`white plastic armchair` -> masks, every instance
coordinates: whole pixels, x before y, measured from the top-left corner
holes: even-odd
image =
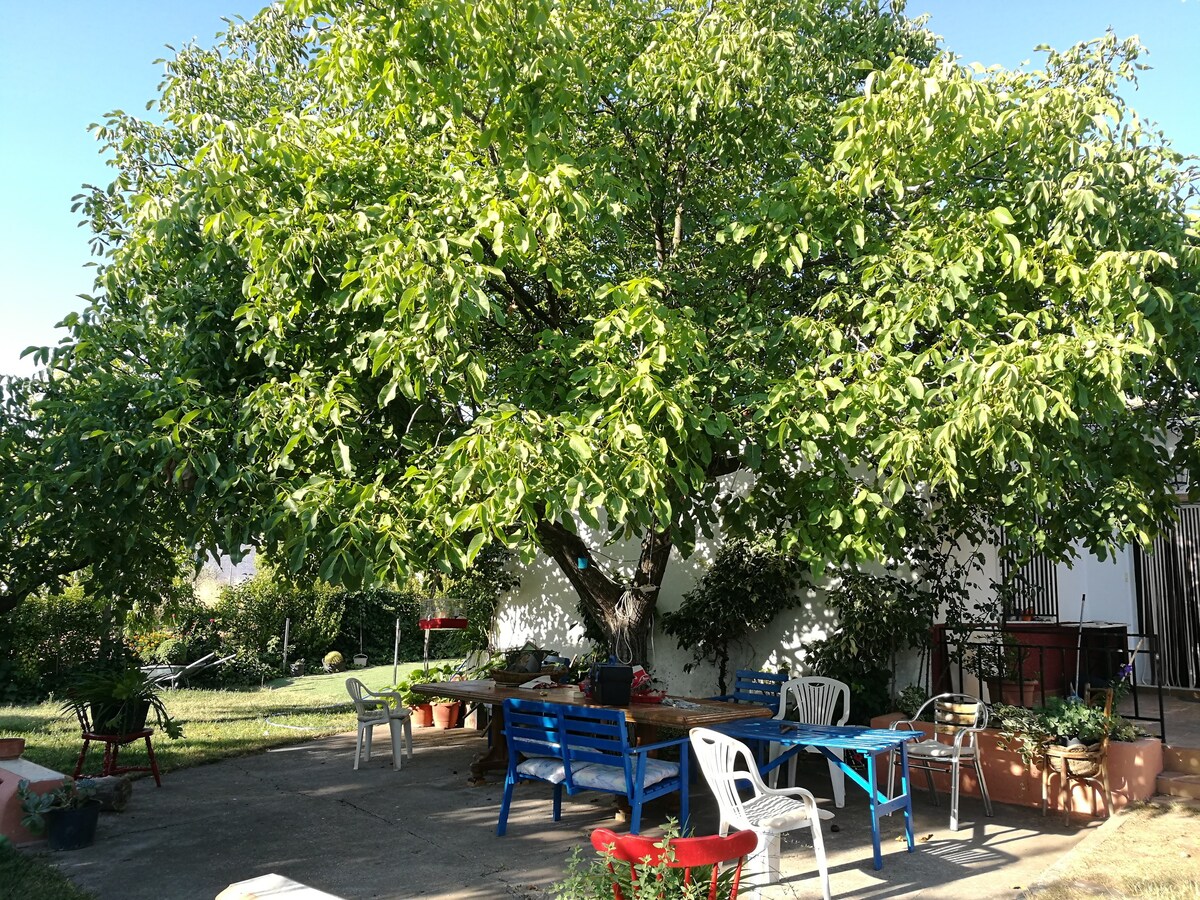
[[[821,880],[823,900],[830,900],[830,888],[820,820],[832,818],[833,814],[820,809],[814,796],[803,788],[772,789],[764,783],[758,771],[754,754],[746,744],[714,730],[694,727],[690,732],[690,741],[703,774],[718,803],[720,814],[720,834],[725,837],[730,830],[749,829],[759,835],[758,848],[746,863],[764,884],[776,883],[780,879],[779,862],[781,835],[785,832],[802,828],[811,828],[814,851]],[[739,785],[748,785],[750,796],[743,799]]]
[[[394,770],[400,770],[405,756],[404,749],[406,745],[408,759],[412,758],[412,737],[410,712],[402,705],[400,695],[396,692],[371,692],[359,679],[351,677],[346,680],[346,686],[355,708],[358,726],[354,770],[359,770],[360,761],[370,759],[372,731],[376,725],[388,725],[390,732]]]
[[[849,716],[850,691],[848,685],[835,679],[813,676],[790,679],[783,685],[779,710],[775,717],[812,725],[845,725]],[[843,808],[845,803],[845,772],[833,761],[829,759],[828,764],[836,808]],[[788,784],[795,784],[797,756],[793,756],[788,764]],[[772,762],[782,751],[782,744],[772,742],[769,753]],[[776,788],[779,770],[777,767],[770,772],[770,786]],[[835,749],[831,751],[840,759],[844,759],[844,751]],[[815,748],[807,748],[812,753],[821,753]]]
[[[913,719],[893,722],[890,729],[918,730],[915,726],[932,710],[934,733],[932,737],[908,745],[909,768],[925,770],[928,787],[935,805],[939,804],[932,776],[933,772],[949,772],[951,797],[950,830],[958,831],[961,766],[964,761],[973,765],[979,785],[987,816],[993,816],[992,807],[980,761],[977,736],[987,726],[989,715],[986,703],[972,695],[951,693],[934,696],[922,706]],[[896,755],[893,751],[889,756],[888,796],[893,796]]]

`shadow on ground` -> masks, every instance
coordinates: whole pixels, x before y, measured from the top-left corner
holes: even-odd
[[[353,772],[353,733],[168,774],[160,790],[147,780],[138,781],[130,807],[123,814],[104,814],[93,848],[48,857],[74,880],[103,900],[170,900],[213,897],[228,884],[272,871],[345,898],[550,898],[574,847],[586,846],[591,829],[614,825],[612,797],[587,793],[565,801],[561,823],[551,822],[549,787],[525,784],[518,788],[506,838],[494,833],[501,791],[497,775],[480,787],[467,786],[468,763],[486,747],[481,733],[417,731],[415,757],[398,772],[391,770],[382,731],[374,759]],[[906,853],[901,818],[886,819],[883,832],[884,869],[872,870],[869,820],[863,795],[848,786],[847,805],[825,829],[833,893],[840,898],[946,897],[1011,897],[1082,838],[1088,829],[1014,807],[997,805],[995,819],[984,819],[981,804],[964,801],[962,831],[949,832],[947,806],[934,807],[925,793],[916,795],[918,850]],[[763,894],[768,898],[820,897],[810,839],[801,831],[784,837],[784,881]],[[693,786],[696,828],[702,833],[716,831],[717,814],[702,783]],[[828,774],[822,765],[801,770],[801,781],[820,797],[829,797]],[[678,809],[666,799],[646,812],[648,834]]]

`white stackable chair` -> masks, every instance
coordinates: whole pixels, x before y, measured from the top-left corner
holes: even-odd
[[[748,865],[762,883],[769,884],[779,881],[781,835],[785,832],[802,828],[811,828],[814,850],[821,879],[823,900],[830,900],[830,889],[820,819],[832,818],[833,814],[820,809],[813,795],[803,788],[772,789],[764,783],[758,771],[754,753],[742,742],[711,729],[695,728],[690,731],[690,741],[704,776],[716,798],[720,809],[720,834],[725,837],[731,829],[750,829],[759,836],[758,848],[748,861]],[[751,795],[744,800],[738,783],[749,785]]]
[[[948,771],[950,775],[951,806],[950,829],[957,832],[961,773],[963,762],[974,766],[987,816],[994,815],[980,761],[977,736],[987,726],[989,716],[986,703],[971,694],[944,693],[927,700],[913,719],[894,722],[889,728],[912,730],[931,707],[933,711],[934,734],[932,738],[908,744],[909,768],[925,770],[928,787],[935,804],[939,805],[932,776],[934,771]],[[896,755],[893,751],[889,756],[888,796],[893,796]]]
[[[400,702],[400,695],[395,692],[371,692],[359,679],[351,677],[346,680],[346,686],[354,705],[357,718],[357,736],[354,769],[358,771],[361,760],[370,760],[372,732],[376,725],[388,725],[391,737],[393,766],[396,771],[401,769],[406,745],[407,757],[411,760],[413,751],[410,713]],[[394,705],[389,705],[388,699],[394,699]]]
[[[843,726],[848,721],[850,694],[848,685],[835,679],[813,676],[791,679],[782,687],[780,707],[775,719],[797,721],[805,724]],[[845,803],[845,772],[830,759],[828,763],[836,808],[843,808]],[[795,784],[797,757],[793,756],[788,765],[788,784]],[[774,760],[782,751],[783,745],[773,742],[770,746],[770,759]],[[770,772],[770,786],[776,788],[779,768]],[[831,753],[844,760],[844,750],[834,749]],[[807,748],[812,753],[821,753],[815,748]],[[789,715],[789,707],[795,708],[795,714]]]

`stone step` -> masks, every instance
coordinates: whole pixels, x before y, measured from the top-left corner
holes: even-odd
[[[1165,746],[1163,753],[1165,770],[1196,775],[1200,775],[1200,749],[1183,747]]]
[[[1200,800],[1200,775],[1176,770],[1165,770],[1158,775],[1156,782],[1156,789],[1158,793],[1176,797]]]

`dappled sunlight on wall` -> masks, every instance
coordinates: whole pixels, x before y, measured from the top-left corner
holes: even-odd
[[[572,655],[592,648],[585,642],[576,607],[576,594],[569,581],[553,561],[541,556],[522,571],[520,589],[502,600],[498,609],[494,637],[497,648],[517,647],[528,640]],[[691,651],[680,649],[673,638],[664,635],[657,626],[661,612],[677,610],[684,594],[693,588],[713,559],[713,544],[705,543],[686,561],[673,551],[657,606],[655,631],[652,644],[652,667],[654,675],[674,694],[705,697],[717,693],[716,668],[706,663],[687,673],[684,668],[692,659]],[[794,674],[806,674],[805,646],[825,636],[834,623],[817,590],[808,588],[795,607],[780,614],[767,628],[731,649],[731,668],[777,669],[785,664]],[[635,559],[638,545],[604,547],[605,554],[616,559]],[[603,558],[601,562],[617,568],[617,564]]]
[[[521,587],[501,600],[497,610],[493,635],[494,647],[504,649],[522,645],[527,641],[573,656],[587,649],[575,602],[576,592],[558,566],[547,557],[539,556],[532,564],[521,569]]]

